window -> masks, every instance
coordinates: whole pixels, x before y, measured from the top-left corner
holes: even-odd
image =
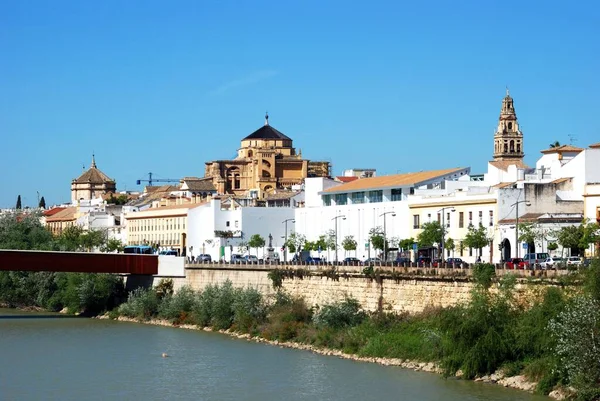
[[[437,213],[437,222],[441,224],[441,213]]]
[[[428,217],[427,220],[429,222],[431,222],[431,214],[430,213],[426,216]]]
[[[459,228],[464,228],[464,212],[459,212]]]
[[[402,200],[402,189],[400,188],[396,189],[392,189],[391,192],[391,201],[398,201]]]
[[[375,191],[369,191],[369,202],[371,203],[375,203],[382,202],[383,198],[383,191],[381,190],[377,190]]]
[[[483,225],[483,211],[479,211],[479,225]]]
[[[336,205],[346,205],[347,203],[347,194],[343,193],[345,194],[337,194],[335,195],[335,199]]]
[[[419,215],[413,215],[413,227],[414,229],[418,229],[420,226],[420,220]]]
[[[414,195],[415,191],[414,187],[411,187],[410,190],[410,195]]]
[[[472,213],[470,210],[469,215],[469,225],[472,225]]]
[[[323,199],[323,204],[326,206],[331,206],[331,195],[324,195],[322,199]]]
[[[354,192],[356,193],[352,193],[351,196],[352,204],[357,204],[364,203],[364,192]]]
[[[226,227],[230,227],[230,221],[226,221]]]
[[[463,255],[464,257],[464,247],[462,242],[463,241],[459,242],[459,248],[461,258]]]
[[[239,222],[237,219],[234,224],[235,228],[238,228],[239,226]]]
[[[473,256],[473,248],[471,247],[469,247],[469,256]]]
[[[448,212],[446,216],[446,227],[450,227],[450,213]]]
[[[491,228],[494,224],[493,216],[493,212],[491,209],[489,212],[489,225]]]

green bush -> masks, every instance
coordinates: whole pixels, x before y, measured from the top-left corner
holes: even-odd
[[[359,302],[355,299],[347,297],[344,301],[323,306],[315,315],[313,319],[316,325],[323,327],[339,328],[358,325],[363,321],[366,316],[364,312],[361,309]]]
[[[180,324],[185,323],[190,323],[191,315],[197,301],[196,293],[188,286],[183,286],[176,294],[168,293],[161,298],[159,294],[166,294],[164,292],[156,290],[157,296],[160,300],[160,303],[158,309],[158,315],[160,318],[170,320],[174,323]]]
[[[152,289],[137,288],[129,294],[127,302],[119,306],[119,313],[124,316],[146,320],[157,315],[159,304],[159,300],[154,290]]]
[[[235,291],[235,298],[232,305],[234,315],[233,320],[236,330],[244,332],[248,332],[255,328],[265,320],[267,315],[266,306],[264,303],[262,295],[258,290],[251,288],[246,289],[239,289]]]

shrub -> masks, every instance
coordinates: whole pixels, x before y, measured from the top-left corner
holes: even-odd
[[[361,311],[359,302],[355,299],[347,297],[344,301],[323,306],[319,312],[314,317],[314,321],[317,326],[335,328],[339,328],[358,325],[363,321],[366,315],[363,311]]]
[[[158,309],[158,314],[160,318],[171,320],[172,322],[177,324],[189,322],[190,315],[193,310],[197,300],[196,297],[196,293],[188,286],[183,286],[177,293],[173,294],[164,295]],[[159,297],[159,293],[157,290],[157,297]]]
[[[127,302],[119,306],[119,313],[122,315],[139,319],[149,319],[155,316],[158,310],[159,301],[155,291],[151,289],[137,288],[129,294]]]
[[[266,316],[266,307],[263,301],[262,294],[257,290],[252,288],[236,290],[235,293],[235,298],[232,305],[234,315],[233,319],[236,329],[245,332],[249,331],[265,320]]]
[[[599,395],[598,383],[600,382],[600,339],[598,335],[600,328],[600,302],[590,296],[581,296],[575,298],[549,325],[550,330],[556,341],[555,352],[559,359],[561,370],[573,387],[576,388],[582,399]]]

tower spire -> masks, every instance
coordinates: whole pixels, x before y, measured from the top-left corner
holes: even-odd
[[[93,153],[92,158],[91,168],[97,168],[96,165],[95,159],[95,155]]]
[[[523,135],[517,119],[513,98],[510,96],[508,86],[506,88],[506,95],[503,99],[497,128],[494,135],[494,160],[510,160],[514,161],[523,159],[524,155],[523,140]]]
[[[269,120],[268,110],[265,115],[265,121],[264,125],[267,126],[269,125],[268,118]]]

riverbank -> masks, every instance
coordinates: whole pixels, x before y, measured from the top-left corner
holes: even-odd
[[[443,370],[439,365],[432,362],[421,362],[396,358],[364,357],[354,354],[347,354],[340,350],[318,347],[308,344],[286,341],[270,340],[257,336],[253,336],[247,333],[241,333],[230,330],[214,330],[208,326],[203,328],[190,324],[175,324],[168,320],[158,319],[143,320],[122,316],[120,316],[113,320],[129,322],[191,330],[213,331],[239,339],[268,345],[307,351],[326,356],[333,356],[358,362],[374,363],[385,366],[394,366],[406,369],[431,373],[444,374]],[[523,375],[507,376],[500,370],[490,375],[478,377],[472,380],[478,382],[496,384],[505,387],[533,393],[538,383],[529,380]],[[563,400],[567,399],[569,392],[560,388],[551,392],[548,396],[556,400]],[[97,317],[101,319],[110,319],[109,313]],[[462,379],[459,371],[456,378]]]

